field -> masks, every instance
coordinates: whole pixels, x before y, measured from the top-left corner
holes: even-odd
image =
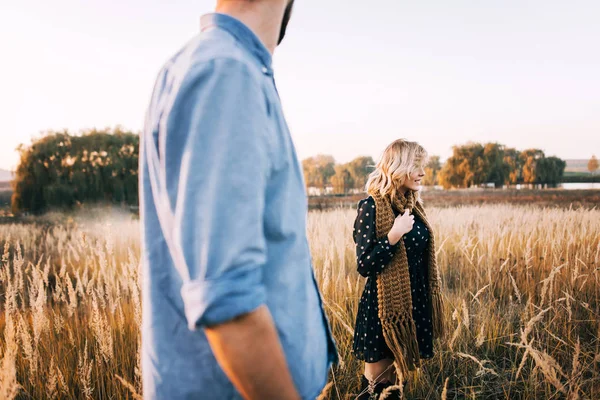
[[[469,189],[447,190],[435,190],[427,189],[422,192],[422,197],[427,207],[437,207],[441,208],[496,204],[517,205],[534,205],[542,207],[563,208],[591,208],[600,205],[600,190],[595,189],[583,190],[537,189]],[[359,195],[309,197],[309,208],[313,210],[322,210],[340,207],[346,207],[355,208],[359,200],[365,197],[364,193]]]
[[[443,275],[447,337],[437,344],[437,356],[425,364],[404,389],[407,398],[488,399],[592,399],[600,397],[600,275],[600,210],[582,206],[575,208],[508,204],[445,206],[430,204],[428,210],[438,240],[438,260]],[[32,222],[0,225],[2,260],[0,268],[0,398],[42,399],[47,398],[136,398],[141,393],[139,363],[140,288],[138,283],[139,221],[124,212],[102,209],[68,217],[56,214]],[[350,354],[354,316],[364,281],[356,271],[352,230],[355,211],[347,208],[309,212],[309,236],[316,274],[343,362],[333,370],[325,397],[332,399],[353,398],[362,367]]]

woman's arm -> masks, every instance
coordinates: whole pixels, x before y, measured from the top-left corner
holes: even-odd
[[[359,273],[364,277],[373,276],[380,273],[391,260],[399,244],[391,245],[387,235],[377,239],[375,224],[375,204],[373,199],[370,197],[359,202],[357,216],[354,225],[354,240],[356,244],[357,265]]]

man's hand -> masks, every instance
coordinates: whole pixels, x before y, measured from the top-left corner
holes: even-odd
[[[247,399],[269,399],[296,400],[301,399],[295,388],[287,366],[284,353],[281,345],[270,313],[267,307],[263,305],[254,311],[222,324],[205,328],[205,332],[213,352],[219,364],[239,392]]]

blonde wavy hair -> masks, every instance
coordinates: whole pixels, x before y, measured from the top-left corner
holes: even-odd
[[[413,142],[402,139],[398,139],[387,146],[383,153],[374,170],[369,176],[365,188],[368,194],[372,191],[378,191],[384,196],[389,195],[392,199],[398,195],[398,191],[410,174],[422,167],[424,168],[428,158],[428,154],[426,150],[416,142]],[[420,200],[420,193],[417,191],[417,199]]]

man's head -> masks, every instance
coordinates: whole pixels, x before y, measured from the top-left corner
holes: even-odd
[[[289,0],[286,6],[283,17],[281,25],[279,39],[278,38],[278,43],[279,45],[282,41],[284,37],[286,32],[287,26],[291,17],[294,1],[295,0]]]

